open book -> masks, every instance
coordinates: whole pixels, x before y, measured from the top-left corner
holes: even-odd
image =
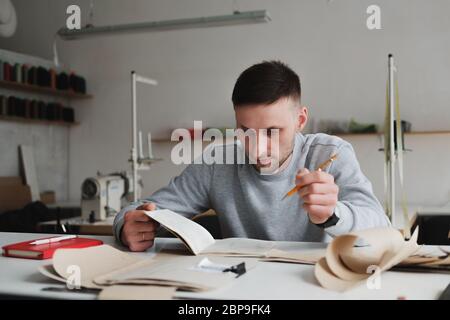
[[[210,233],[203,227],[199,224],[185,217],[170,210],[164,209],[153,211],[146,211],[147,215],[159,223],[170,232],[180,239],[194,255],[210,255],[231,256],[254,257],[260,258],[264,261],[270,261],[287,262],[307,264],[314,264],[325,255],[325,249],[310,249],[293,252],[282,251],[277,248],[277,242],[264,240],[241,238],[214,239]]]
[[[146,211],[147,215],[159,223],[165,228],[181,240],[194,255],[205,254],[234,255],[257,257],[265,256],[265,254],[275,247],[275,242],[262,240],[242,238],[231,238],[215,240],[212,236],[206,229],[199,224],[185,217],[170,210],[164,209],[153,211]]]

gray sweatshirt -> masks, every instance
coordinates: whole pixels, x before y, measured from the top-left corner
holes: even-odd
[[[390,225],[381,205],[373,193],[371,183],[362,172],[351,144],[338,137],[320,134],[296,134],[293,153],[290,162],[282,171],[272,175],[262,175],[250,164],[189,164],[179,176],[172,178],[167,186],[162,188],[146,199],[126,207],[116,216],[113,229],[116,239],[120,241],[120,234],[124,221],[125,213],[146,202],[154,202],[158,209],[169,209],[187,217],[191,217],[212,208],[217,214],[223,236],[251,238],[267,240],[292,241],[327,242],[334,236],[349,232],[373,227]],[[282,200],[283,196],[295,185],[297,171],[303,168],[314,170],[336,152],[338,157],[325,171],[334,176],[335,182],[339,187],[338,201],[335,211],[339,218],[337,225],[323,229],[311,223],[306,212],[302,207],[303,201],[297,194]],[[239,144],[215,145],[215,151],[221,147],[223,154],[232,151],[238,154],[242,149]]]

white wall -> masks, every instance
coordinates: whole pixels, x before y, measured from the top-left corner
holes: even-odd
[[[400,101],[404,119],[411,121],[415,130],[450,130],[450,85],[450,36],[450,1],[390,0],[365,1],[353,0],[282,0],[237,0],[240,10],[267,9],[274,20],[268,24],[137,34],[58,43],[62,60],[87,77],[89,90],[95,95],[94,99],[79,104],[77,117],[81,125],[71,129],[70,198],[79,199],[81,181],[99,170],[106,172],[126,168],[130,145],[130,90],[129,71],[134,70],[157,79],[161,84],[155,88],[139,88],[140,126],[143,131],[151,130],[154,137],[166,137],[172,128],[193,125],[193,120],[204,120],[207,126],[232,126],[234,122],[230,98],[235,79],[243,69],[264,59],[279,59],[285,61],[301,75],[304,101],[314,119],[355,119],[362,122],[382,123],[384,114],[387,53],[394,53],[399,71]],[[450,135],[408,136],[405,144],[414,151],[405,156],[407,192],[413,203],[436,205],[448,202],[450,187]],[[178,1],[174,0],[135,1],[95,1],[95,23],[99,25],[224,14],[231,12],[233,1],[207,0]],[[85,18],[89,9],[88,1],[62,1],[50,0],[35,2],[15,0],[19,15],[19,30],[14,38],[0,41],[2,47],[51,58],[51,43],[54,33],[65,21],[65,9],[68,4],[79,3]],[[381,145],[376,137],[351,137],[352,142],[365,172],[373,182],[377,197],[383,198],[383,156],[377,150]],[[151,193],[183,169],[165,161],[154,166],[154,170],[144,174],[146,193]],[[366,7],[374,3],[380,5],[382,12],[382,30],[370,31],[365,27]],[[168,159],[171,144],[157,144],[154,149],[155,155]]]
[[[69,129],[65,126],[59,126],[33,125],[26,123],[0,122],[0,134],[1,138],[0,147],[0,176],[18,176],[20,171],[18,144],[33,146],[33,153],[39,189],[40,193],[49,190],[56,191],[57,200],[65,200],[68,196],[68,183],[67,179],[68,175],[68,151]]]

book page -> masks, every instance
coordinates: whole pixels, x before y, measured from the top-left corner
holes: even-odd
[[[215,243],[209,246],[201,252],[202,254],[233,255],[245,256],[254,257],[259,257],[263,256],[270,250],[275,247],[275,242],[271,241],[253,239],[241,238],[228,238],[224,239],[216,240]]]
[[[185,217],[170,210],[164,209],[162,210],[146,211],[146,215],[158,222],[169,231],[182,240],[192,253],[196,255],[203,251],[206,248],[214,244],[215,240],[207,230],[199,224]]]
[[[288,263],[309,264],[314,264],[318,262],[321,258],[325,256],[326,249],[309,249],[304,251],[298,252],[299,251],[294,252],[290,252],[284,251],[277,249],[273,249],[266,253],[264,257],[259,260],[261,261],[284,262]]]

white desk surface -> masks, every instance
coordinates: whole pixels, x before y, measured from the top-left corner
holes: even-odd
[[[381,275],[381,288],[369,290],[364,284],[345,293],[339,293],[327,290],[321,287],[315,279],[313,271],[314,266],[287,263],[269,262],[259,262],[256,267],[237,279],[230,285],[218,290],[200,293],[177,292],[176,297],[181,298],[224,299],[253,299],[257,300],[276,299],[395,299],[401,297],[408,299],[437,299],[441,293],[450,282],[450,274],[425,273],[399,272],[389,271]],[[64,292],[56,292],[42,291],[42,288],[47,287],[64,286],[59,283],[40,274],[37,269],[41,265],[51,263],[51,260],[35,260],[12,258],[0,256],[0,294],[28,297],[65,299],[96,299],[96,294]],[[10,233],[0,232],[0,246],[47,236],[42,234],[18,233]],[[162,248],[182,248],[182,244],[178,239],[164,238],[157,238],[155,246],[146,252],[133,254],[151,257]],[[295,250],[324,247],[325,244],[316,243],[280,242],[280,247],[285,250]],[[105,243],[123,249],[115,243],[112,236],[90,236],[101,240]]]

